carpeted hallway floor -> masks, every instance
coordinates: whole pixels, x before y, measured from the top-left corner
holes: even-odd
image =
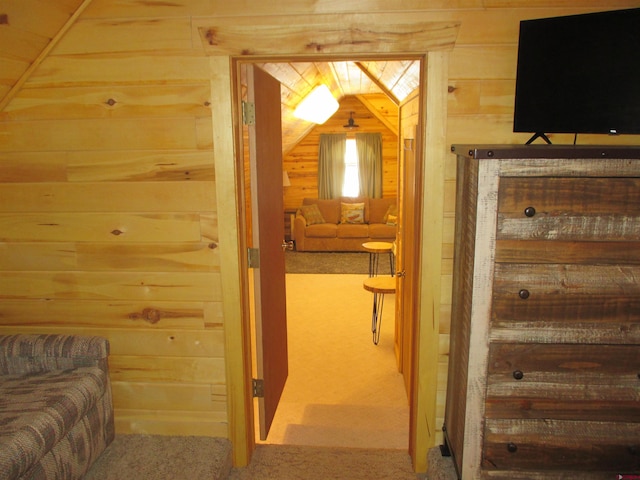
[[[413,472],[408,454],[397,450],[350,449],[343,448],[325,447],[283,446],[263,445],[257,448],[251,464],[247,468],[232,470],[229,480],[294,480],[298,479],[311,480],[414,480],[420,477]]]
[[[372,294],[363,289],[362,282],[368,276],[360,274],[330,274],[326,275],[286,274],[289,359],[289,376],[266,444],[307,445],[334,447],[390,449],[408,450],[409,407],[402,376],[397,369],[394,348],[394,323],[395,295],[386,295],[379,345],[372,344],[371,324]]]
[[[325,275],[287,274],[287,287],[290,357],[290,376],[270,435],[265,444],[258,445],[250,465],[242,469],[230,469],[229,443],[222,439],[191,437],[163,437],[143,435],[119,435],[87,475],[86,480],[223,480],[227,478],[234,480],[366,480],[376,479],[385,480],[451,480],[456,479],[451,460],[440,457],[438,448],[429,452],[430,466],[429,477],[413,474],[407,449],[408,433],[408,405],[401,375],[397,371],[393,346],[393,329],[394,295],[389,295],[385,302],[381,341],[376,347],[371,340],[370,324],[372,295],[361,287],[366,274],[339,274]]]
[[[409,457],[405,452],[394,450],[358,449],[285,445],[258,445],[249,467],[231,469],[230,443],[224,439],[197,437],[181,437],[142,435],[118,435],[115,440],[95,463],[84,479],[91,480],[319,480],[456,480],[451,460],[441,457],[437,448],[429,452],[430,465],[428,476],[413,474]]]

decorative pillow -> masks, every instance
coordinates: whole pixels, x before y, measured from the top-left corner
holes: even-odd
[[[341,203],[341,223],[360,224],[364,223],[364,203]]]
[[[396,225],[397,223],[397,205],[393,204],[395,205],[390,205],[385,214],[383,218],[383,223],[390,225]]]
[[[311,225],[323,223],[326,223],[319,209],[317,204],[307,205],[301,206],[299,210],[302,216],[305,218],[307,225]]]

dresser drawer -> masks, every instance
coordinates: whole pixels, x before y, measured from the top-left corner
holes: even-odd
[[[488,374],[485,416],[489,418],[548,418],[572,420],[623,421],[634,420],[640,423],[640,346],[592,345],[570,344],[505,344],[493,343],[489,350]]]
[[[640,344],[640,266],[598,265],[512,264],[496,264],[493,281],[490,339],[494,341],[532,342],[539,343],[589,343]]]
[[[593,178],[549,177],[519,178],[505,177],[500,180],[498,199],[498,215],[497,240],[517,239],[532,240],[538,239],[564,241],[636,241],[640,233],[640,215],[637,208],[640,203],[640,178]]]
[[[616,473],[636,473],[640,471],[640,423],[590,422],[554,420],[499,420],[487,419],[485,424],[482,466],[486,469],[508,470],[513,469],[534,469],[538,472],[548,470],[574,470],[597,471]]]
[[[621,178],[617,177],[607,178],[575,177],[501,177],[498,192],[498,213],[510,217],[524,216],[526,208],[533,207],[537,215],[555,215],[568,213],[582,215],[615,213],[634,216],[638,214],[637,207],[640,203],[640,178]]]

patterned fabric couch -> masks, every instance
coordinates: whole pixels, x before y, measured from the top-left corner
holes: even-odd
[[[0,335],[0,473],[2,479],[59,480],[81,479],[95,460],[114,438],[113,408],[108,367],[109,344],[105,338],[62,335]]]
[[[362,244],[366,242],[394,242],[396,238],[397,211],[396,198],[341,197],[333,199],[303,198],[303,204],[296,213],[293,224],[293,236],[297,251],[364,251]]]

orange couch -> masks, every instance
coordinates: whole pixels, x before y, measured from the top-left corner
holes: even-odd
[[[334,199],[305,198],[302,205],[296,213],[293,224],[293,237],[297,251],[364,251],[362,244],[366,242],[376,241],[391,242],[395,241],[397,226],[396,198],[354,198],[343,197]]]

